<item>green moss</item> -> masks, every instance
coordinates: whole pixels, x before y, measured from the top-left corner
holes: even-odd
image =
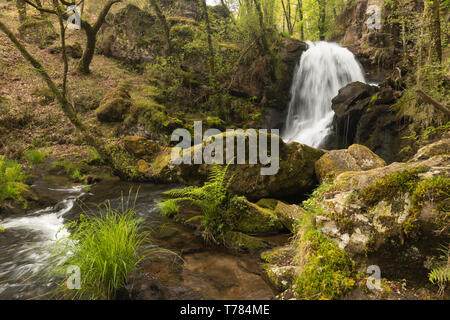
[[[278,200],[274,199],[261,199],[255,204],[263,208],[269,209],[271,210],[275,210],[276,205],[277,207]]]
[[[423,167],[419,167],[414,169],[399,171],[395,172],[380,179],[371,185],[364,188],[359,191],[359,194],[369,206],[373,205],[384,199],[391,199],[401,193],[413,191],[417,182],[419,179],[418,175],[427,169]]]
[[[339,247],[316,230],[311,230],[302,237],[300,245],[304,253],[308,255],[306,262],[302,267],[301,273],[296,280],[297,287],[295,291],[298,298],[305,299],[334,299],[339,297],[348,292],[355,284],[353,277],[352,263],[346,252]]]
[[[448,230],[450,226],[449,218],[450,214],[450,178],[448,177],[439,175],[423,180],[416,184],[413,192],[412,193],[412,208],[409,216],[403,227],[405,234],[410,235],[417,233],[419,231],[421,226],[417,218],[420,214],[425,202],[431,202],[437,204],[437,208],[438,214],[437,214],[434,222],[443,230]]]
[[[252,252],[264,249],[268,246],[264,241],[254,237],[246,235],[240,232],[229,231],[225,234],[224,238],[225,244],[234,248]]]
[[[276,248],[262,252],[260,256],[261,259],[265,262],[271,264],[277,264],[281,263],[286,260],[292,258],[293,252],[290,248],[291,247],[283,247],[279,248]]]
[[[231,217],[236,221],[234,229],[241,232],[253,234],[269,233],[279,231],[283,229],[283,226],[273,211],[268,209],[263,208],[250,202],[244,197],[235,197],[230,200],[229,208],[227,214],[227,215]]]

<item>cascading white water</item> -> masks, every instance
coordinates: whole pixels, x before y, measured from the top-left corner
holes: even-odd
[[[334,113],[331,107],[333,98],[338,95],[338,91],[349,83],[357,81],[365,82],[363,71],[355,57],[349,50],[334,43],[322,42],[308,42],[309,48],[302,56],[296,70],[291,88],[291,98],[283,138],[287,142],[294,141],[318,148],[329,134]]]

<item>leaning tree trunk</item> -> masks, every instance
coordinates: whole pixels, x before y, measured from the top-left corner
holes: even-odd
[[[64,93],[59,90],[57,86],[46,71],[42,63],[35,59],[19,41],[11,31],[0,20],[0,31],[4,32],[11,41],[20,52],[27,62],[31,64],[47,85],[55,96],[65,115],[70,121],[79,131],[83,136],[87,144],[95,148],[105,162],[110,165],[116,175],[124,179],[126,176],[116,163],[110,153],[106,149],[103,142],[93,134],[92,135],[91,130],[83,124],[74,108],[68,101]]]

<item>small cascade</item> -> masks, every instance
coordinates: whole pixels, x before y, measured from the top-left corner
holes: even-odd
[[[299,64],[296,69],[291,88],[291,99],[283,135],[283,139],[287,142],[299,142],[314,147],[320,147],[324,140],[329,135],[334,114],[331,108],[333,98],[338,95],[338,91],[349,83],[357,81],[365,82],[362,68],[354,56],[348,49],[340,47],[337,43],[322,42],[308,42],[309,48],[302,56]]]

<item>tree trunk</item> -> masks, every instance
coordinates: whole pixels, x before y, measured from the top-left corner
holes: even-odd
[[[303,2],[302,0],[298,0],[298,1],[299,19],[301,23],[300,26],[300,40],[304,41],[304,33],[303,16]]]
[[[207,7],[206,0],[200,0],[200,4],[203,10],[204,18],[206,26],[207,35],[209,52],[210,57],[209,58],[210,69],[210,73],[212,77],[215,75],[215,56],[214,49],[212,41],[212,34]]]
[[[103,142],[92,134],[89,128],[84,125],[81,121],[72,105],[68,101],[65,95],[59,90],[54,82],[50,77],[41,63],[32,56],[30,54],[27,50],[18,40],[12,32],[0,21],[0,31],[3,31],[20,52],[26,61],[30,63],[45,82],[55,96],[63,111],[66,116],[75,127],[79,130],[87,144],[95,148],[104,161],[111,166],[115,174],[121,178],[125,178],[126,176],[121,169],[117,166],[110,153],[106,149]]]
[[[325,32],[326,12],[326,4],[325,0],[317,0],[319,5],[319,26],[318,24],[319,32],[319,38],[321,41],[325,40]]]
[[[16,5],[19,15],[19,19],[20,23],[23,23],[25,21],[26,17],[26,5],[24,1],[22,0],[16,0]]]
[[[99,30],[103,24],[105,20],[106,16],[111,8],[115,3],[121,2],[121,0],[110,0],[103,8],[96,21],[92,27],[88,22],[81,20],[81,26],[85,31],[87,39],[86,47],[84,51],[81,59],[79,63],[78,70],[83,74],[89,74],[90,72],[89,67],[91,63],[95,53],[96,37]]]
[[[442,61],[442,53],[441,36],[440,13],[440,0],[433,0],[432,9],[432,37],[433,47],[434,51],[432,60],[441,63]]]
[[[258,15],[259,19],[259,23],[261,31],[261,44],[264,55],[265,54],[269,53],[269,47],[266,35],[266,31],[264,21],[264,17],[261,6],[258,0],[253,0],[253,2],[256,8]]]
[[[166,48],[165,53],[166,57],[171,55],[172,48],[170,38],[170,28],[168,24],[165,16],[161,10],[157,2],[157,0],[150,0],[150,3],[156,14],[163,28],[166,45]]]
[[[86,35],[86,46],[81,59],[79,63],[78,70],[83,74],[87,74],[91,73],[89,68],[95,53],[96,37],[96,33],[88,23],[83,23],[82,21],[82,27],[85,31]]]

